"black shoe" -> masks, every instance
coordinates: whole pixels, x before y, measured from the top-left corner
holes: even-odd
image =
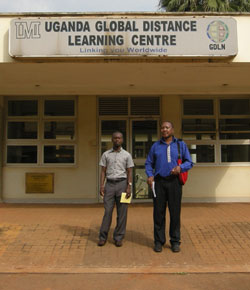
[[[106,244],[106,240],[99,240],[98,245],[99,246],[101,247],[105,245]]]
[[[162,244],[160,243],[155,243],[154,250],[156,252],[162,252]]]
[[[115,246],[117,247],[121,247],[122,245],[122,241],[121,240],[119,241],[115,241]]]
[[[176,252],[174,253],[179,252],[180,252],[180,245],[177,243],[175,243],[171,245],[171,248],[172,252]]]

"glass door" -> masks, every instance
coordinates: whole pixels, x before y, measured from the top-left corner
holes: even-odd
[[[122,148],[123,147],[126,151],[128,147],[127,144],[127,120],[101,120],[100,129],[101,127],[101,149],[100,156],[106,151],[112,148],[113,144],[112,143],[112,134],[116,131],[122,132],[124,140]]]
[[[145,161],[148,153],[150,149],[154,142],[158,140],[158,129],[159,119],[148,120],[142,119],[131,119],[128,118],[124,119],[116,120],[108,119],[100,119],[100,145],[99,159],[103,152],[112,148],[112,142],[111,140],[113,132],[118,131],[123,132],[124,139],[123,148],[131,153],[135,166],[133,173],[133,199],[139,200],[152,198],[152,193],[146,182],[147,181],[147,177],[145,173]]]
[[[143,120],[135,119],[130,121],[130,129],[131,133],[130,142],[130,147],[135,166],[133,173],[133,198],[138,200],[141,199],[147,199],[152,198],[152,192],[150,188],[147,184],[147,176],[145,172],[145,161],[148,153],[150,149],[154,142],[158,140],[158,126],[159,120]]]

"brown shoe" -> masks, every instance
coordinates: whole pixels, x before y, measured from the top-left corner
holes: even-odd
[[[121,247],[122,245],[122,241],[121,240],[119,241],[115,241],[116,248],[117,247]]]
[[[98,245],[99,247],[100,245],[100,247],[105,245],[106,241],[107,240],[99,240]]]

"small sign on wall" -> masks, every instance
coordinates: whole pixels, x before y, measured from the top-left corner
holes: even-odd
[[[54,173],[26,173],[26,179],[25,183],[26,193],[54,193]]]

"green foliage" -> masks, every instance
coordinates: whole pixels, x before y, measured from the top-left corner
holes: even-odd
[[[202,11],[207,12],[250,12],[250,0],[160,0],[159,3],[159,7],[167,11],[168,12],[186,12],[188,11],[193,12],[198,12]]]

